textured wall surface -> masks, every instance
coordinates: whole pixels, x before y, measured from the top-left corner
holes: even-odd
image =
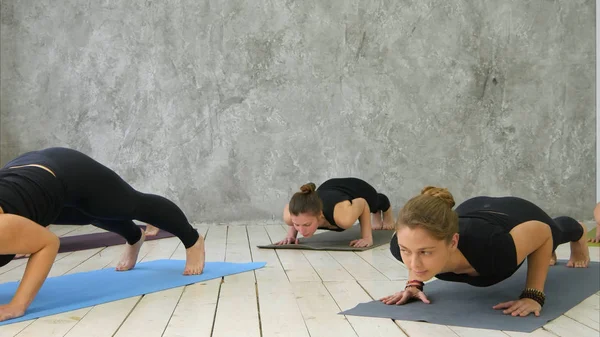
[[[68,146],[83,151],[111,167],[139,190],[167,195],[181,206],[193,222],[281,219],[281,209],[301,184],[339,176],[356,176],[364,178],[391,198],[395,211],[426,184],[448,186],[458,202],[475,195],[516,195],[535,201],[552,215],[565,214],[589,219],[595,200],[595,1],[567,0],[405,1],[289,0],[255,1],[177,0],[149,1],[1,0],[0,163],[24,151],[50,146]]]

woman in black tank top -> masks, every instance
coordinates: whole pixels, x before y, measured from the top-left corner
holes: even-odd
[[[202,273],[205,261],[204,239],[191,225],[179,207],[164,197],[137,191],[113,171],[81,152],[65,148],[50,148],[24,154],[6,164],[0,171],[0,267],[11,261],[16,254],[31,254],[23,279],[11,302],[0,306],[0,321],[22,316],[46,278],[59,248],[59,239],[50,231],[44,228],[51,224],[92,225],[118,234],[126,240],[125,251],[115,269],[122,271],[132,269],[136,262],[139,250],[146,235],[132,220],[137,220],[152,224],[178,237],[186,249],[186,264],[182,274],[189,275]]]
[[[447,189],[428,186],[417,196],[408,201],[400,211],[396,225],[396,231],[390,243],[391,253],[409,269],[409,279],[404,290],[380,300],[387,304],[403,304],[414,298],[430,303],[423,291],[424,282],[434,277],[444,281],[463,282],[474,286],[485,287],[496,284],[510,277],[522,264],[527,257],[528,270],[524,288],[518,299],[497,304],[493,307],[513,316],[539,315],[545,300],[544,288],[549,266],[556,263],[555,249],[558,245],[569,242],[571,246],[571,257],[565,266],[576,268],[588,267],[590,260],[584,226],[573,218],[565,216],[552,218],[536,205],[526,200],[515,197],[495,197],[481,196],[468,199],[454,210],[454,199]]]
[[[278,245],[294,243],[298,243],[297,234],[301,233],[304,237],[311,237],[317,229],[323,229],[335,231],[343,231],[352,227],[358,219],[361,227],[361,237],[350,242],[350,246],[357,247],[368,247],[373,244],[372,229],[392,229],[394,224],[392,209],[388,198],[383,194],[379,193],[369,184],[359,178],[334,178],[326,181],[317,189],[315,184],[309,183],[302,186],[300,192],[296,192],[284,209],[284,221],[290,226],[286,238],[276,243]]]

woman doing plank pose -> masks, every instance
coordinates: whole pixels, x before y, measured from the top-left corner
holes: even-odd
[[[0,305],[0,320],[22,316],[33,300],[45,280],[57,254],[60,240],[50,231],[44,228],[51,224],[70,224],[83,225],[90,224],[125,237],[127,243],[120,261],[115,268],[120,272],[134,268],[145,234],[132,220],[137,220],[153,224],[177,236],[186,248],[186,264],[183,273],[187,275],[202,273],[205,261],[204,240],[190,224],[181,210],[172,202],[161,196],[139,192],[133,188],[114,172],[86,155],[75,150],[64,148],[50,148],[26,153],[11,161],[0,170],[0,266],[7,264],[18,254],[31,254],[22,279],[17,290],[10,303]]]

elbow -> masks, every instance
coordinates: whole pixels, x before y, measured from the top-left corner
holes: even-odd
[[[293,224],[291,220],[291,217],[289,215],[285,215],[283,216],[283,220],[288,226],[292,226]]]
[[[543,233],[543,237],[547,239],[548,240],[552,240],[552,231],[549,224],[544,223],[540,222],[541,228],[542,226],[541,233]]]
[[[542,243],[549,239],[552,239],[552,232],[549,224],[535,220],[524,223],[529,229],[521,235],[525,235],[530,237],[532,239],[540,239]]]
[[[45,248],[50,252],[51,252],[55,255],[57,254],[60,246],[60,239],[55,235],[50,235]]]

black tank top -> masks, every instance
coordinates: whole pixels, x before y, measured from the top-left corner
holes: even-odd
[[[481,211],[475,211],[459,216],[459,237],[458,248],[473,267],[481,275],[473,276],[451,273],[443,273],[435,276],[442,280],[467,283],[474,286],[485,287],[493,285],[502,281],[511,276],[522,264],[517,264],[516,246],[509,232],[515,225],[508,216],[500,214]]]
[[[334,209],[336,204],[340,202],[347,201],[352,202],[353,199],[364,197],[365,185],[372,189],[367,183],[360,179],[356,178],[334,178],[326,181],[319,186],[316,191],[323,204],[323,213],[326,220],[332,225],[337,227],[337,229],[326,228],[335,231],[342,231],[346,230],[337,225],[334,220]]]
[[[65,195],[65,190],[59,179],[55,178],[50,172],[38,167],[23,167],[14,169],[4,168],[0,169],[0,206],[6,214],[13,214],[22,216],[35,222],[45,227],[51,224],[57,217],[62,209]]]
[[[65,193],[64,187],[60,180],[44,169],[37,167],[23,167],[14,169],[6,168],[0,169],[0,206],[5,214],[12,214],[22,216],[39,224],[45,227],[51,224],[58,216],[62,210]],[[0,255],[0,267],[6,265],[14,258],[15,254],[9,254],[5,255]]]

